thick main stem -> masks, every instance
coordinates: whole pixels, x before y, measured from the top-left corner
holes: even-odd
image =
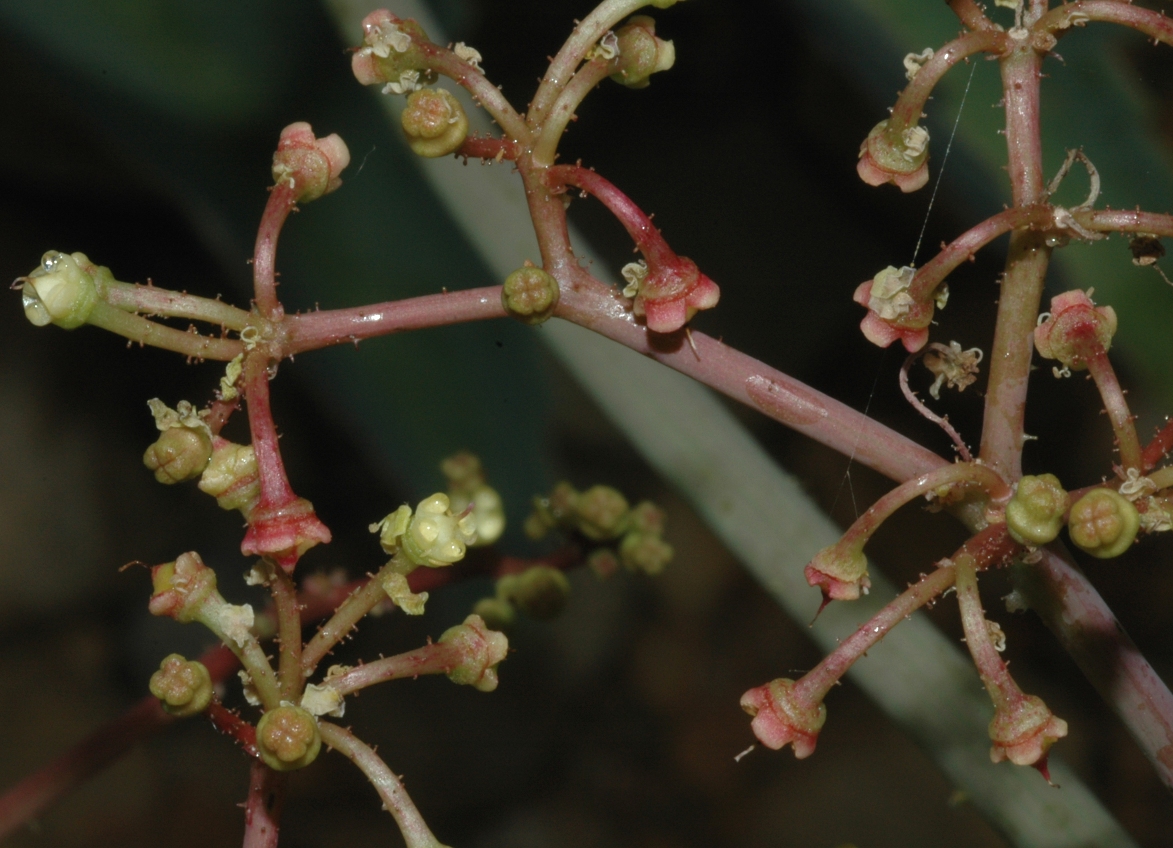
[[[245,807],[245,833],[242,848],[277,848],[281,815],[285,794],[286,775],[274,771],[257,758],[251,766],[248,797]]]
[[[1006,270],[1002,280],[996,331],[989,362],[989,376],[980,457],[1011,482],[1021,477],[1021,453],[1024,440],[1025,409],[1033,345],[1032,340],[1051,252],[1041,234],[1019,229],[1012,236]],[[1041,59],[1025,38],[1001,63],[1007,121],[1006,131],[1013,201],[1016,208],[1045,201],[1039,121],[1039,86]]]

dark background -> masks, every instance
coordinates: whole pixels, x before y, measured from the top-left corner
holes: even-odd
[[[292,480],[334,530],[336,542],[307,558],[303,567],[361,574],[382,564],[366,524],[440,487],[438,459],[461,447],[480,452],[518,527],[529,496],[563,477],[582,487],[604,481],[667,505],[678,560],[658,579],[575,576],[571,606],[557,623],[520,625],[498,691],[488,696],[434,679],[392,684],[350,701],[347,719],[396,769],[441,840],[455,846],[871,846],[1003,844],[908,740],[848,683],[830,697],[831,719],[811,760],[761,750],[734,764],[752,738],[736,700],[746,688],[811,667],[819,654],[562,372],[531,330],[505,323],[425,332],[317,354],[283,365],[273,398]],[[296,119],[344,136],[355,158],[340,192],[307,208],[286,228],[278,261],[288,307],[336,306],[493,283],[389,132],[373,98],[350,78],[346,54],[324,9],[310,2],[11,3],[0,3],[0,174],[0,265],[13,277],[28,272],[45,249],[82,250],[123,278],[246,302],[249,257],[279,128]],[[916,4],[889,3],[887,30],[798,2],[692,0],[654,15],[679,52],[678,66],[639,92],[605,84],[582,106],[562,153],[596,168],[654,214],[667,239],[722,285],[722,304],[695,325],[945,452],[945,437],[909,412],[894,384],[902,356],[866,345],[850,293],[883,266],[910,262],[929,198],[863,186],[853,172],[858,145],[903,84],[899,58],[859,69],[884,51]],[[206,399],[220,372],[93,331],[30,327],[13,296],[0,333],[0,622],[1,785],[8,785],[141,697],[151,670],[170,651],[197,653],[206,634],[146,616],[146,572],[116,570],[127,561],[162,562],[193,549],[218,568],[224,593],[243,601],[238,521],[189,486],[162,490],[139,463],[154,430],[144,400]],[[197,719],[167,730],[9,841],[11,845],[219,845],[239,840],[247,767],[239,751]],[[1017,678],[1072,725],[1057,748],[1142,845],[1160,846],[1173,829],[1173,804],[1123,730],[1034,617],[1001,615]],[[479,48],[489,75],[520,108],[584,4],[447,0],[436,7],[451,35]],[[1090,383],[1041,380],[1032,391],[1028,466],[1083,486],[1109,471],[1111,436]],[[370,789],[341,757],[327,756],[293,779],[282,845],[385,844],[393,827]],[[1079,35],[1104,69],[1091,87],[1124,86],[1135,123],[1105,127],[1092,101],[1074,104],[1088,142],[1166,134],[1173,62],[1140,40]],[[949,172],[927,226],[926,246],[954,236],[1005,202],[1005,178],[983,158],[995,66],[980,61]],[[1088,564],[1089,574],[1160,672],[1171,671],[1169,544],[1151,539],[1118,561]],[[841,457],[745,414],[762,443],[843,523],[889,485]],[[490,587],[481,582],[435,594],[422,621],[394,615],[366,624],[341,659],[409,650],[459,620]],[[872,551],[896,582],[912,579],[963,537],[946,519],[907,509],[878,534]],[[988,347],[1001,244],[952,277],[953,297],[933,337]],[[1124,351],[1124,379],[1141,401],[1143,434],[1161,420],[1165,334],[1140,329]],[[1095,246],[1123,282],[1121,331],[1168,314],[1173,292],[1128,264],[1123,241]],[[572,217],[615,268],[631,256],[624,233],[597,207],[577,202]],[[973,444],[979,436],[981,384],[939,405]],[[935,174],[957,103],[944,91],[931,115]],[[1066,66],[1051,61],[1062,119],[1067,85],[1080,82],[1065,41]],[[945,40],[957,27],[935,4],[923,13]],[[992,614],[1009,585],[994,574],[984,584]],[[956,636],[955,608],[944,602],[931,615]],[[1071,262],[1054,285],[1087,285]],[[1159,193],[1166,173],[1132,176]],[[1108,179],[1114,174],[1109,144],[1097,162]],[[514,529],[505,546],[528,551]]]

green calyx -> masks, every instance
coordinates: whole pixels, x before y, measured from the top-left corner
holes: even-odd
[[[655,36],[655,21],[648,16],[635,16],[623,27],[616,32],[619,53],[616,72],[611,77],[614,81],[631,88],[643,88],[647,86],[653,73],[670,69],[675,62],[675,50],[673,42],[660,39]]]
[[[504,309],[512,317],[526,324],[533,325],[541,324],[552,316],[560,298],[560,288],[556,279],[542,269],[531,265],[527,265],[511,273],[506,279],[503,285],[501,298]]]
[[[265,713],[258,723],[256,731],[257,749],[263,761],[271,768],[278,771],[290,771],[302,768],[313,762],[320,752],[321,740],[317,722],[313,715],[301,707],[286,703]]]
[[[1033,546],[1045,545],[1056,538],[1063,524],[1063,518],[1069,503],[1069,497],[1056,476],[1049,474],[1034,476],[1025,476],[1019,482],[1013,497],[1006,507],[1006,523],[1009,534],[1018,543]]]

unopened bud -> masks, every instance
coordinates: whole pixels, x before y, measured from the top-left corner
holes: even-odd
[[[519,609],[535,620],[550,620],[557,616],[565,607],[570,594],[570,584],[566,577],[560,570],[547,566],[534,566],[518,574],[508,576],[502,579],[498,588],[498,595],[509,600]]]
[[[619,54],[618,68],[612,79],[630,88],[642,88],[647,86],[652,73],[671,69],[675,60],[674,42],[661,40],[655,36],[655,21],[647,16],[638,15],[631,18],[628,23],[616,32]]]
[[[175,717],[187,717],[201,712],[209,705],[213,692],[210,675],[206,667],[200,662],[186,660],[182,655],[174,653],[165,658],[150,679],[149,687],[150,693],[160,700],[165,711]]]
[[[194,621],[201,614],[206,603],[214,600],[222,602],[216,588],[216,576],[214,571],[206,566],[196,552],[189,552],[181,555],[176,561],[156,566],[151,569],[153,593],[149,603],[149,610],[153,615],[171,617],[183,623]]]
[[[1135,540],[1140,524],[1140,518],[1137,509],[1125,498],[1111,489],[1099,488],[1087,493],[1071,507],[1068,519],[1068,530],[1071,540],[1077,547],[1098,558],[1112,558],[1118,556],[1128,549]]]
[[[671,560],[674,554],[673,548],[658,535],[650,533],[628,532],[619,545],[619,558],[627,569],[634,571],[640,571],[649,575],[659,574]]]
[[[401,117],[402,127],[412,151],[421,157],[432,158],[444,156],[454,152],[464,141],[468,131],[468,119],[459,101],[445,89],[423,89],[411,93]]]
[[[468,616],[462,624],[449,629],[439,638],[439,643],[455,647],[460,653],[460,662],[446,673],[450,680],[460,685],[470,685],[482,692],[494,691],[498,684],[496,667],[508,654],[508,639],[504,634],[488,627],[482,618],[475,614]]]
[[[283,129],[273,160],[272,173],[276,184],[287,182],[295,189],[296,199],[302,202],[309,202],[335,190],[341,185],[340,173],[350,163],[350,153],[344,141],[336,133],[319,139],[315,137],[311,125],[305,122],[294,122]]]
[[[1035,347],[1043,358],[1057,360],[1071,370],[1086,370],[1086,359],[1109,350],[1117,325],[1117,316],[1111,306],[1096,307],[1086,292],[1074,290],[1055,296],[1051,302],[1051,313],[1040,316],[1040,322],[1034,332]]]
[[[255,455],[253,447],[232,443],[217,436],[213,441],[213,451],[211,459],[201,476],[198,486],[200,490],[215,497],[219,506],[226,510],[238,509],[247,517],[260,498],[260,486]]]
[[[1006,507],[1006,523],[1009,534],[1017,543],[1034,546],[1044,545],[1055,539],[1060,531],[1069,500],[1067,493],[1054,475],[1044,474],[1036,476],[1025,476],[1019,481],[1014,495]]]
[[[560,289],[557,280],[542,269],[535,266],[525,266],[513,272],[506,278],[502,290],[502,304],[508,314],[526,324],[534,325],[542,323],[552,316],[560,298]]]
[[[108,269],[94,264],[82,253],[67,254],[55,251],[45,253],[39,266],[24,277],[18,278],[26,318],[37,327],[52,323],[65,329],[73,329],[86,323],[100,295],[99,286],[106,279],[113,279]]]
[[[629,511],[628,501],[614,488],[602,485],[595,485],[578,496],[574,504],[575,528],[591,540],[606,540],[616,538],[626,530]]]
[[[748,691],[742,696],[740,703],[744,711],[754,718],[750,726],[760,742],[775,751],[788,744],[792,745],[796,758],[804,759],[814,752],[818,735],[826,720],[827,710],[821,700],[816,704],[810,704],[795,695],[796,683],[789,679],[777,679],[764,685]]]
[[[312,763],[320,751],[321,740],[316,719],[306,709],[286,703],[265,713],[258,723],[256,731],[257,748],[263,761],[271,768],[278,771],[288,771],[299,769]]]

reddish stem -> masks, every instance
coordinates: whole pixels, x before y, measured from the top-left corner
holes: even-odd
[[[601,201],[622,224],[650,265],[673,263],[677,258],[649,217],[629,198],[610,182],[592,170],[578,166],[563,165],[550,167],[546,171],[545,181],[548,187],[555,190],[566,185],[571,185],[587,191]]]
[[[899,383],[902,393],[906,399],[920,415],[939,426],[950,437],[959,456],[963,462],[972,462],[972,456],[968,447],[957,431],[949,422],[947,416],[939,416],[927,407],[910,387],[908,380],[910,368],[918,359],[935,346],[941,347],[935,344],[909,355],[902,366],[899,375]]]
[[[1105,405],[1116,439],[1120,454],[1121,465],[1126,470],[1132,468],[1143,469],[1143,458],[1132,415],[1125,399],[1123,390],[1107,355],[1099,341],[1093,336],[1087,340],[1088,346],[1092,348],[1091,355],[1083,358]]]
[[[456,156],[479,158],[483,160],[515,160],[520,153],[519,145],[510,139],[479,136],[469,136],[455,152]]]
[[[282,180],[272,187],[259,227],[255,244],[253,261],[254,295],[257,308],[264,317],[271,321],[279,321],[285,313],[276,295],[275,259],[279,234],[290,212],[295,206],[297,191],[292,181]]]
[[[996,710],[1007,709],[1022,701],[1024,697],[1020,689],[1009,673],[993,643],[978,590],[975,563],[969,556],[962,556],[955,559],[956,587],[963,628],[966,635],[966,644]]]
[[[981,6],[974,0],[948,0],[948,4],[965,26],[972,30],[985,30],[994,28],[994,23],[985,15]]]
[[[1163,428],[1157,433],[1153,439],[1144,449],[1142,455],[1142,471],[1146,473],[1154,469],[1169,452],[1173,450],[1173,420],[1168,420]]]
[[[414,678],[421,675],[447,673],[460,664],[463,659],[460,646],[453,643],[433,643],[414,650],[360,665],[341,675],[330,679],[329,688],[344,696],[350,693],[378,683],[405,678]]]
[[[1142,233],[1173,238],[1173,215],[1144,212],[1137,210],[1071,210],[1073,216],[1080,225],[1089,230],[1100,232]]]
[[[292,577],[282,568],[273,568],[274,574],[270,585],[278,621],[279,668],[278,677],[283,699],[296,702],[303,691],[305,680],[301,670],[302,638],[302,621],[296,589]]]
[[[898,137],[908,127],[917,125],[921,118],[924,107],[933,90],[942,77],[957,63],[979,52],[1001,52],[1007,39],[1006,33],[991,27],[982,27],[965,34],[939,49],[920,69],[899,96],[889,119],[887,131]]]
[[[248,797],[245,807],[245,833],[242,848],[277,848],[280,828],[280,819],[285,797],[286,775],[274,771],[258,759],[251,765]]]
[[[1082,0],[1057,7],[1040,18],[1036,25],[1037,29],[1045,30],[1058,37],[1068,34],[1076,24],[1091,21],[1111,22],[1131,28],[1156,41],[1173,44],[1173,22],[1162,13],[1139,7],[1117,0]]]
[[[213,726],[220,733],[233,739],[252,757],[258,757],[259,753],[256,743],[256,729],[252,724],[242,719],[235,711],[225,708],[219,700],[213,699],[207,710],[207,715]]]

